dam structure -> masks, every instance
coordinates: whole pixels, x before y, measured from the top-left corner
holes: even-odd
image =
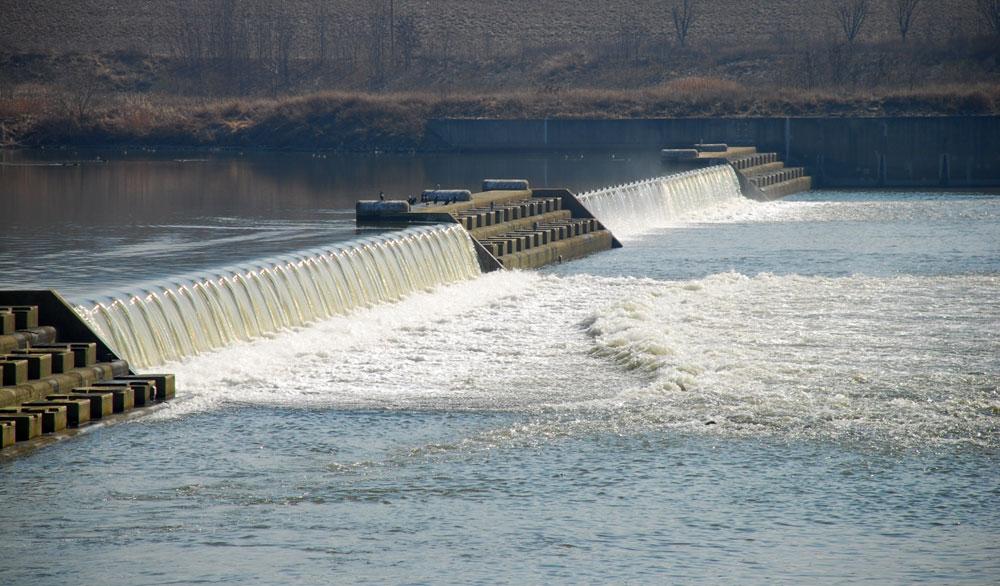
[[[166,279],[127,291],[79,301],[73,307],[53,291],[0,291],[0,373],[0,431],[4,446],[32,440],[44,432],[59,432],[174,397],[173,375],[145,373],[189,358],[322,320],[387,303],[496,270],[531,269],[622,246],[611,230],[626,234],[675,221],[682,215],[743,198],[737,173],[727,164],[706,167],[575,195],[566,189],[530,188],[523,180],[485,180],[482,192],[434,189],[423,192],[419,201],[363,201],[356,204],[357,223],[385,226],[383,233]]]
[[[696,144],[691,149],[662,149],[661,158],[665,166],[686,169],[701,168],[706,166],[727,164],[733,168],[740,182],[740,189],[746,197],[760,201],[769,201],[811,189],[812,185],[812,178],[806,174],[804,167],[788,167],[780,160],[777,152],[759,152],[755,146],[731,146],[724,143]]]
[[[467,190],[447,189],[434,189],[423,191],[418,204],[415,197],[405,201],[362,200],[356,203],[356,219],[359,224],[390,226],[430,223],[453,223],[465,230],[474,241],[481,270],[485,272],[504,269],[530,269],[621,246],[611,233],[568,189],[530,189],[526,180],[510,179],[487,179],[482,182],[482,191],[474,194]]]
[[[393,226],[431,222],[456,223],[466,230],[474,242],[481,271],[536,268],[623,246],[613,232],[620,230],[632,232],[634,222],[666,222],[682,213],[717,204],[722,199],[745,197],[760,200],[774,199],[808,186],[808,178],[795,184],[796,188],[766,194],[722,156],[699,157],[696,150],[693,156],[685,158],[686,171],[606,188],[577,195],[565,189],[529,188],[527,181],[514,179],[488,179],[483,181],[481,193],[472,193],[467,190],[437,189],[424,191],[419,200],[363,200],[356,203],[357,224]]]
[[[170,374],[137,374],[123,358],[98,334],[86,325],[66,301],[54,291],[44,290],[0,291],[0,455],[15,453],[18,445],[30,449],[50,439],[93,425],[131,416],[139,409],[150,408],[175,396],[174,377]]]

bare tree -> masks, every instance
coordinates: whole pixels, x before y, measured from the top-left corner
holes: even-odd
[[[397,19],[395,29],[396,30],[395,39],[397,49],[402,54],[404,69],[409,69],[413,58],[416,52],[422,45],[422,37],[420,28],[415,18],[411,15],[407,15]]]
[[[275,22],[275,32],[278,70],[283,82],[287,86],[290,82],[290,76],[292,51],[295,35],[296,25],[290,16],[286,12],[282,11],[278,15]]]
[[[849,43],[853,43],[864,23],[870,14],[870,0],[841,0],[834,6],[834,14],[836,19],[840,25]]]
[[[695,0],[680,0],[680,5],[673,6],[671,10],[676,34],[679,42],[682,47],[686,47],[686,41],[690,28],[694,22],[696,15],[695,4]]]
[[[168,45],[172,56],[188,67],[192,67],[201,63],[207,52],[207,35],[202,24],[203,18],[193,11],[179,10],[175,21],[168,31]]]
[[[921,0],[895,0],[894,5],[894,10],[896,19],[901,36],[902,41],[906,42],[906,36],[912,25],[916,9]]]
[[[976,6],[977,10],[985,20],[988,27],[995,35],[1000,35],[1000,0],[976,0]]]
[[[250,43],[249,26],[249,7],[235,0],[218,0],[210,9],[208,20],[208,52],[210,56],[216,58],[225,66],[231,68],[242,63],[249,58]]]
[[[631,21],[623,21],[618,31],[618,44],[621,57],[626,61],[639,58],[640,50],[642,41],[646,36],[646,31],[642,25]]]
[[[89,67],[85,68],[82,63],[76,63],[72,71],[64,77],[61,83],[62,89],[59,101],[65,114],[75,125],[80,126],[89,118],[93,108],[98,88],[98,81],[94,73]]]
[[[275,57],[275,31],[273,25],[273,16],[267,7],[259,0],[253,5],[252,22],[252,27],[253,32],[252,39],[255,58],[263,68],[271,68]]]
[[[326,2],[321,2],[316,5],[314,15],[314,21],[313,23],[315,28],[318,59],[320,63],[325,63],[328,56],[329,48],[329,31],[331,18],[330,7]]]
[[[382,2],[374,0],[371,5],[371,10],[368,16],[369,50],[369,72],[374,80],[381,80],[384,76],[386,62],[389,50],[388,41],[389,43],[390,21],[388,11]]]

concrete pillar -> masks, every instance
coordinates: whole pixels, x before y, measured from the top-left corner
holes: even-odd
[[[48,344],[33,346],[33,349],[44,349],[49,350],[51,349],[65,351],[72,351],[74,355],[74,367],[79,368],[95,365],[97,361],[96,356],[96,343],[76,343],[54,344]]]

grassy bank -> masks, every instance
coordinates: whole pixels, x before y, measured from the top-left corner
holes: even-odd
[[[410,150],[439,148],[425,130],[427,119],[443,117],[528,118],[555,117],[633,118],[646,117],[889,116],[987,115],[1000,113],[1000,38],[969,0],[920,1],[907,37],[901,35],[889,3],[873,3],[856,39],[846,39],[833,9],[848,0],[822,3],[806,0],[693,0],[695,17],[688,37],[681,38],[670,13],[678,1],[652,0],[610,5],[594,0],[566,3],[471,0],[447,3],[326,0],[207,0],[194,6],[177,0],[90,3],[47,0],[9,0],[0,13],[0,146],[144,144],[204,147]]]
[[[911,116],[996,114],[1000,98],[1000,86],[983,85],[970,87],[953,86],[872,94],[750,89],[731,82],[700,78],[683,78],[659,88],[635,91],[581,90],[554,92],[517,92],[500,95],[442,95],[422,93],[383,94],[328,92],[278,99],[227,99],[215,100],[167,99],[130,95],[91,106],[51,96],[0,100],[3,145],[7,146],[84,145],[97,146],[118,144],[205,147],[350,150],[426,150],[444,147],[426,133],[426,121],[433,118],[548,118],[762,117],[779,116]]]

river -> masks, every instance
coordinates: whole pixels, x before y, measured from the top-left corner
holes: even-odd
[[[666,219],[636,218],[615,228],[625,247],[538,271],[490,273],[159,366],[177,375],[179,398],[150,416],[94,430],[0,464],[3,577],[10,583],[406,583],[933,583],[994,584],[1000,571],[1000,196],[982,191],[812,191],[775,202],[728,201]],[[54,287],[74,303],[258,259],[375,235],[353,224],[354,199],[412,193],[436,185],[474,189],[484,177],[513,177],[581,192],[658,174],[656,153],[437,156],[53,151],[4,154],[0,172],[0,288]]]

